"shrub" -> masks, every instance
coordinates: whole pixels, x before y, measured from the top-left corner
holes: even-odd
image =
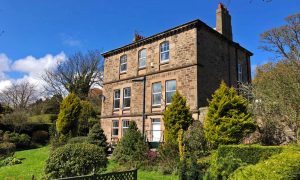
[[[204,125],[205,135],[209,142],[210,142],[216,146],[220,144],[237,144],[248,134],[255,131],[256,126],[252,120],[250,115],[247,111],[247,100],[242,97],[243,96],[238,96],[236,90],[232,87],[229,89],[223,81],[220,86],[214,93],[211,100],[209,102],[208,112],[205,121]]]
[[[77,135],[78,127],[78,118],[80,114],[81,107],[80,103],[80,99],[73,93],[70,93],[62,102],[60,107],[60,111],[56,123],[57,132],[58,132],[60,136],[67,136],[70,132],[71,136],[75,136]]]
[[[39,130],[40,131],[36,131],[32,133],[32,141],[35,141],[33,142],[44,144],[48,142],[49,138],[49,133],[47,131]]]
[[[148,149],[148,147],[142,135],[139,130],[138,130],[135,122],[131,121],[129,124],[129,128],[128,129],[120,141],[117,145],[116,149],[113,152],[112,159],[120,164],[125,166],[129,168],[135,167],[135,168],[140,166],[146,160]]]
[[[15,156],[12,156],[8,157],[0,161],[0,167],[6,166],[17,165],[15,164],[20,164],[23,162],[19,159],[14,157]]]
[[[17,149],[28,148],[30,145],[30,141],[31,137],[26,134],[21,134],[13,132],[6,131],[3,136],[3,141],[6,142],[14,143],[15,144]]]
[[[192,115],[189,108],[186,103],[186,98],[180,95],[180,94],[177,90],[176,92],[172,98],[172,102],[163,113],[163,118],[165,129],[164,133],[165,141],[166,142],[177,142],[178,137],[178,133],[180,129],[186,131],[192,122],[193,120]]]
[[[186,151],[196,157],[196,159],[206,156],[210,154],[211,146],[206,139],[204,133],[203,127],[200,121],[194,121],[192,125],[189,128],[184,134],[184,143]]]
[[[159,152],[159,170],[160,170],[162,174],[169,174],[176,173],[178,168],[179,158],[179,153],[178,144],[176,143],[168,143],[166,142],[160,146],[158,150]]]
[[[58,148],[52,152],[46,162],[45,171],[45,178],[52,179],[63,177],[69,177],[73,176],[86,175],[92,173],[94,169],[97,174],[104,171],[106,167],[108,162],[105,151],[101,148],[95,145],[86,143],[77,143],[75,144],[68,144],[64,146]]]
[[[94,125],[90,131],[88,135],[88,142],[104,148],[106,152],[108,149],[108,145],[106,136],[105,136],[104,132],[99,123],[98,123]]]
[[[96,117],[96,113],[92,105],[89,101],[84,101],[84,100],[80,102],[82,108],[81,109],[79,117],[78,134],[82,136],[86,136],[88,134],[89,130],[89,119],[97,118]]]
[[[0,157],[3,156],[7,156],[14,153],[16,149],[16,148],[15,144],[7,142],[3,142],[5,143],[0,143]]]
[[[263,146],[255,145],[222,145],[212,154],[210,162],[210,166],[206,174],[208,179],[219,179],[223,178],[227,179],[231,173],[232,173],[237,169],[242,166],[250,164],[255,164],[262,160],[268,159],[270,157],[275,154],[279,154],[282,150],[282,147]]]
[[[71,138],[68,140],[68,143],[72,144],[79,143],[83,143],[87,142],[88,139],[87,136],[79,136]]]
[[[297,150],[293,150],[285,149],[282,153],[274,155],[267,160],[263,161],[260,162],[255,165],[251,165],[243,167],[240,168],[233,173],[229,178],[230,179],[240,180],[245,179],[254,179],[252,180],[259,179],[268,179],[272,180],[283,179],[300,179],[300,153],[299,149]]]

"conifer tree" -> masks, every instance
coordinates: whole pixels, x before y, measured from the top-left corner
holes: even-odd
[[[60,108],[60,110],[56,124],[57,132],[58,132],[60,137],[62,136],[66,136],[65,137],[69,135],[73,136],[73,137],[77,135],[78,127],[78,119],[80,112],[81,109],[80,100],[74,93],[70,93],[62,102]]]
[[[247,111],[247,107],[248,103],[246,99],[238,95],[236,91],[233,87],[229,88],[223,81],[220,86],[214,93],[211,100],[209,102],[208,112],[205,119],[204,128],[205,135],[208,141],[217,146],[220,144],[235,144],[240,142],[242,138],[249,133],[255,131],[256,127],[255,123],[252,121],[251,116]]]
[[[141,133],[138,129],[136,124],[134,121],[130,121],[129,126],[129,127],[124,135],[121,139],[113,153],[112,159],[116,161],[120,164],[124,165],[128,167],[136,167],[140,165],[145,161],[147,157],[148,147]]]
[[[180,95],[180,94],[177,90],[176,92],[172,98],[172,103],[167,107],[166,111],[164,111],[163,115],[163,119],[165,128],[164,135],[166,144],[167,143],[175,143],[177,144],[178,137],[178,133],[181,129],[184,131],[186,131],[190,125],[191,125],[193,120],[192,115],[189,108],[186,103],[186,98]]]
[[[99,123],[96,123],[89,132],[88,137],[88,142],[92,144],[94,144],[100,147],[103,147],[107,152],[107,145],[108,145],[106,136],[105,136],[104,132]]]

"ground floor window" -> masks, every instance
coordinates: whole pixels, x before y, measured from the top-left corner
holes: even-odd
[[[153,119],[152,120],[152,142],[160,142],[161,140],[161,122],[159,118],[155,118]]]
[[[117,120],[113,120],[112,123],[112,136],[118,136],[119,132],[119,121]]]

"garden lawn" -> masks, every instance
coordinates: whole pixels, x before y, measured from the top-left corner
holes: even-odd
[[[159,179],[166,180],[177,180],[179,179],[178,176],[172,175],[164,175],[157,171],[152,171],[138,170],[138,180],[161,180]],[[112,172],[117,169],[120,169],[120,166],[116,163],[111,160],[109,160],[109,163],[107,169],[106,173],[107,172]]]
[[[45,161],[48,157],[49,153],[49,147],[47,146],[48,147],[44,147],[36,149],[20,151],[17,151],[15,154],[16,157],[22,159],[23,157],[22,164],[17,164],[17,165],[1,167],[0,170],[0,179],[7,180],[24,179],[31,179],[32,175],[33,175],[37,178],[35,179],[39,179],[42,177],[44,168]]]

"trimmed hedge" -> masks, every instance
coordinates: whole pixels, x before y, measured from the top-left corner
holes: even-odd
[[[3,142],[5,143],[0,143],[0,157],[7,156],[15,152],[16,148],[15,144],[7,142]]]
[[[272,180],[283,179],[300,179],[300,152],[299,147],[297,151],[297,149],[286,148],[283,152],[277,155],[272,156],[268,160],[262,161],[255,165],[251,165],[239,168],[234,173],[229,176],[229,179],[240,180],[247,179],[251,180],[262,179],[268,179]]]
[[[87,142],[88,138],[87,136],[79,136],[71,138],[68,140],[68,143],[72,144],[79,143],[83,143]]]
[[[281,153],[284,147],[274,146],[269,146],[249,145],[221,145],[211,156],[210,166],[205,176],[210,179],[226,179],[237,169],[242,166],[245,166],[251,164],[255,164],[263,160],[267,159],[273,155]]]
[[[262,160],[268,159],[271,156],[275,154],[280,154],[278,153],[282,152],[283,147],[275,146],[269,146],[251,145],[220,145],[216,152],[217,155],[216,158],[220,158],[220,157],[224,158],[230,155],[231,153],[233,156],[233,158],[241,159],[243,163],[251,164],[255,164]]]

